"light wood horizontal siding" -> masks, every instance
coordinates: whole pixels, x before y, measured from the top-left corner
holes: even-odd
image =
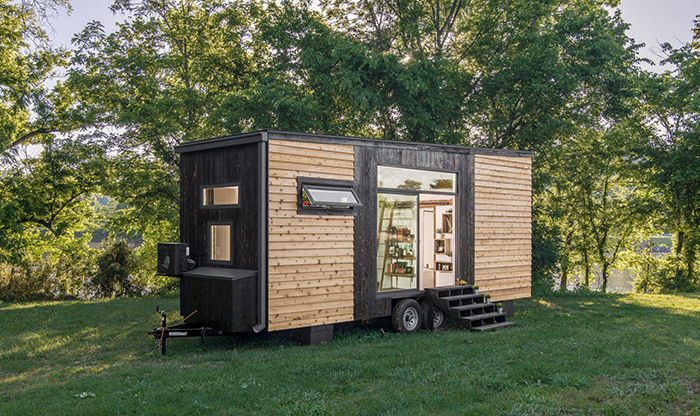
[[[482,292],[490,294],[494,301],[529,297],[531,293],[531,267],[532,251],[531,244],[532,198],[532,167],[531,158],[478,155],[475,158],[475,202],[474,206],[475,220],[475,284],[479,285]]]
[[[297,213],[297,177],[310,177],[327,179],[354,180],[354,150],[353,146],[271,140],[269,144],[269,243],[268,330],[273,331],[351,321],[354,317],[354,216],[341,216],[301,215]]]

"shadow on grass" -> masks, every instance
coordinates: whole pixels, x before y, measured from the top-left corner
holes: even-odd
[[[36,350],[46,355],[74,355],[90,345],[90,352],[115,351],[125,347],[131,354],[143,351],[149,338],[144,332],[159,326],[160,319],[156,309],[170,311],[169,323],[174,324],[182,319],[177,312],[179,306],[177,296],[164,298],[119,299],[87,301],[65,301],[0,304],[2,315],[0,330],[4,334],[0,341],[0,360],[12,357],[13,351],[29,358]],[[700,315],[700,295],[692,294],[644,296],[640,295],[600,294],[594,292],[589,294],[554,294],[541,298],[533,298],[516,301],[516,315],[511,319],[519,322],[520,329],[535,326],[559,326],[563,324],[569,330],[594,326],[599,329],[617,329],[627,331],[635,329],[651,330],[658,335],[669,332],[685,333],[684,328],[694,328]],[[230,348],[273,348],[283,345],[293,345],[292,331],[281,331],[276,333],[246,334],[205,338],[204,345],[215,349]],[[335,325],[334,341],[381,338],[380,329],[387,333],[391,331],[389,319],[373,319],[369,324],[349,323]],[[179,340],[169,339],[170,346],[176,347]],[[447,331],[459,330],[453,323]],[[682,302],[694,303],[688,306]]]
[[[699,295],[645,296],[641,295],[557,294],[516,301],[516,328],[490,333],[474,333],[458,330],[405,336],[389,332],[389,321],[381,318],[368,325],[337,325],[334,344],[295,348],[290,332],[206,338],[203,346],[198,339],[169,340],[168,357],[152,354],[153,340],[145,331],[160,325],[155,305],[170,312],[169,321],[176,324],[177,297],[74,302],[55,302],[0,305],[0,393],[0,403],[14,404],[49,393],[95,391],[102,384],[105,403],[120,403],[136,394],[154,401],[161,391],[191,399],[208,397],[220,411],[235,402],[241,412],[262,406],[301,409],[312,399],[335,412],[369,409],[369,413],[400,413],[414,409],[437,412],[493,406],[485,413],[552,414],[558,409],[597,409],[592,413],[653,414],[652,403],[670,399],[684,404],[692,395],[693,380],[700,379],[700,330],[696,322],[700,314]],[[190,403],[175,412],[191,413]],[[659,413],[673,413],[673,407]],[[237,388],[234,398],[231,385]]]

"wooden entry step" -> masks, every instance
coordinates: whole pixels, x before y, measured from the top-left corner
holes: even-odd
[[[518,324],[515,322],[500,322],[502,323],[498,323],[480,326],[481,327],[477,327],[470,329],[473,331],[491,331],[512,326],[516,326]]]
[[[484,294],[476,293],[471,285],[466,285],[462,286],[456,286],[436,288],[426,288],[425,293],[432,303],[444,313],[451,317],[456,323],[465,328],[474,331],[489,331],[516,325],[516,322],[506,322],[506,313],[497,311],[496,304],[485,301]]]

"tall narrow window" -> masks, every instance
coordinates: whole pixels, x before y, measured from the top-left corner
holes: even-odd
[[[214,261],[229,262],[231,261],[231,225],[218,224],[210,226],[209,238],[210,240],[210,260]]]
[[[223,206],[237,206],[239,203],[239,185],[227,186],[206,187],[202,188],[202,204],[204,207]]]

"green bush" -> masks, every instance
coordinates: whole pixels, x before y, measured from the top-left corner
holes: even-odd
[[[5,301],[76,299],[85,299],[94,297],[95,293],[91,286],[89,277],[94,265],[94,250],[86,249],[78,258],[65,256],[54,258],[48,255],[42,256],[28,256],[24,263],[18,265],[0,264],[0,300]]]
[[[685,293],[700,291],[700,284],[696,276],[689,276],[686,270],[679,266],[679,258],[675,255],[667,255],[663,257],[656,257],[652,256],[647,253],[628,253],[626,257],[626,264],[634,274],[634,289],[636,293],[684,292]],[[699,269],[696,265],[695,270]]]
[[[75,299],[90,299],[102,297],[135,296],[152,293],[161,295],[171,293],[177,289],[177,279],[155,275],[155,244],[148,244],[133,250],[123,241],[117,241],[100,248],[90,248],[83,244],[77,244],[47,252],[38,247],[32,252],[25,253],[24,261],[19,264],[0,263],[0,301],[6,302]]]
[[[97,291],[98,297],[128,296],[140,294],[143,289],[134,279],[133,274],[137,267],[137,263],[132,250],[125,241],[116,241],[103,250],[97,257],[96,264],[96,268],[93,281],[93,286]]]

